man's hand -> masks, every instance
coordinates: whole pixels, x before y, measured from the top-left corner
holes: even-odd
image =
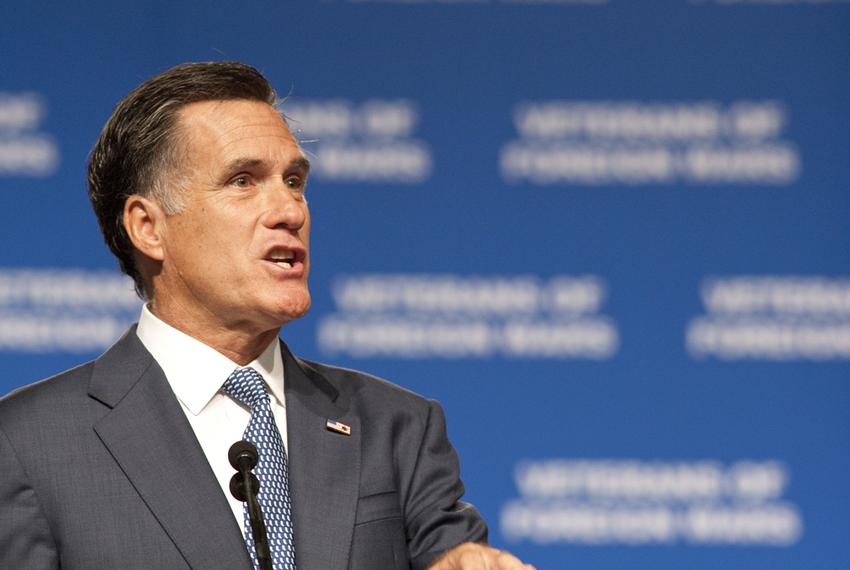
[[[428,568],[428,570],[535,570],[533,566],[525,564],[508,552],[495,549],[486,545],[469,542],[460,545],[448,551]]]

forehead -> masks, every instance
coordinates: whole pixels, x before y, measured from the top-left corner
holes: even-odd
[[[302,157],[303,153],[277,110],[264,102],[247,100],[226,100],[222,101],[206,101],[191,103],[182,108],[178,116],[178,123],[181,134],[185,136],[188,151],[198,158],[226,159],[244,155],[255,155],[257,159],[290,160],[295,156]]]

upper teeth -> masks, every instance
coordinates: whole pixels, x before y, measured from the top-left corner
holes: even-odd
[[[291,252],[287,252],[282,254],[276,254],[271,256],[271,260],[277,264],[287,268],[292,268],[292,262],[294,259],[294,254]]]

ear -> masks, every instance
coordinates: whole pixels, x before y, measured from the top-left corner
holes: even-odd
[[[129,237],[135,248],[142,254],[152,259],[159,261],[164,260],[164,242],[166,223],[166,215],[156,202],[139,195],[135,194],[127,198],[124,206],[123,223]]]

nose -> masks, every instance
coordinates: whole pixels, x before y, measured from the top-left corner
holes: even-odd
[[[272,229],[281,228],[296,231],[303,227],[308,217],[308,211],[306,201],[302,194],[294,192],[288,187],[284,181],[278,181],[268,189],[264,212],[263,224]]]

